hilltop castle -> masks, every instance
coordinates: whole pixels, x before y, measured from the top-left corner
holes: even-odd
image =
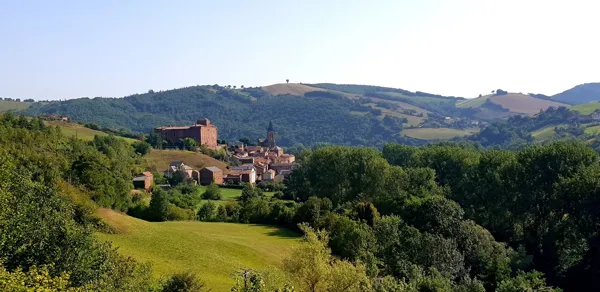
[[[211,121],[205,118],[196,121],[196,125],[186,126],[176,126],[160,127],[153,130],[157,133],[165,140],[172,144],[177,143],[180,139],[187,138],[192,138],[200,145],[205,145],[209,147],[217,147],[217,127],[209,122]]]

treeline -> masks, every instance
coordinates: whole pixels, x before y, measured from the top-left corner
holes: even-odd
[[[199,220],[275,224],[294,229],[300,223],[307,223],[315,229],[327,231],[332,252],[340,258],[364,267],[366,275],[371,278],[389,278],[399,286],[413,284],[425,278],[428,284],[414,291],[554,291],[550,286],[560,287],[566,291],[594,291],[600,289],[600,283],[594,275],[599,272],[596,253],[599,241],[597,226],[600,214],[600,169],[598,154],[585,145],[564,142],[541,146],[530,146],[518,151],[483,150],[472,145],[446,143],[421,147],[387,144],[382,152],[367,148],[328,147],[304,151],[300,165],[286,182],[285,192],[274,199],[262,196],[260,192],[248,186],[239,201],[220,206],[205,204],[198,213]]]

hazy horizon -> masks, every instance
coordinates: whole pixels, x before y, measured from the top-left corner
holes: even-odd
[[[600,81],[595,69],[600,66],[600,42],[593,37],[600,20],[594,15],[600,4],[593,1],[483,1],[471,0],[449,1],[381,1],[375,2],[354,1],[309,1],[282,3],[275,1],[246,2],[226,1],[217,3],[201,1],[127,1],[80,2],[82,1],[0,1],[0,96],[17,98],[64,99],[83,97],[120,97],[132,94],[198,85],[263,86],[283,82],[289,78],[291,83],[330,83],[375,85],[471,98],[498,88],[512,92],[556,94],[580,84]]]

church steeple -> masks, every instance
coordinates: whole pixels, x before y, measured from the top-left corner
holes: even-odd
[[[272,148],[276,146],[275,141],[275,133],[272,121],[270,121],[269,124],[267,131],[267,146],[270,148]]]
[[[269,123],[268,130],[267,128],[268,132],[274,132],[274,130],[273,125],[271,120]]]

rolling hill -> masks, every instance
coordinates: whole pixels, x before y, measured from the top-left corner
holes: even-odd
[[[570,108],[571,110],[579,112],[581,114],[585,115],[589,115],[593,113],[595,111],[600,109],[600,102],[591,102],[589,103],[582,104],[571,106]]]
[[[116,230],[115,234],[98,233],[97,237],[102,240],[111,242],[118,248],[120,253],[140,261],[152,263],[154,272],[156,277],[166,277],[174,273],[189,270],[198,273],[212,291],[229,291],[234,282],[232,274],[243,268],[261,269],[270,268],[279,271],[282,261],[291,250],[293,246],[299,242],[299,235],[291,231],[270,226],[228,223],[215,223],[188,221],[151,223],[110,210],[100,208],[99,213],[101,218]]]
[[[556,100],[556,101],[574,105],[579,104],[583,104],[596,101],[600,101],[600,83],[585,83],[587,84],[582,84],[558,94],[552,96],[552,100]]]
[[[534,97],[519,93],[509,93],[502,95],[488,95],[468,100],[460,101],[456,104],[457,107],[462,108],[480,109],[481,113],[480,116],[487,116],[501,118],[507,117],[516,114],[524,114],[530,116],[539,113],[540,110],[545,110],[550,107],[568,107],[568,105],[566,104]]]

